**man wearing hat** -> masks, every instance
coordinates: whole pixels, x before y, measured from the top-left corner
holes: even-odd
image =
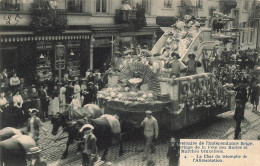
[[[234,139],[239,139],[239,134],[241,131],[241,126],[240,126],[242,121],[244,118],[244,110],[245,108],[243,102],[239,99],[234,100],[236,101],[236,107],[234,115],[233,119],[234,118],[236,122],[236,126],[235,130]]]
[[[48,111],[49,101],[49,97],[47,91],[48,93],[48,87],[45,83],[45,85],[43,85],[43,89],[41,93],[40,94],[40,98],[42,110],[41,115],[42,120],[45,121],[44,117],[45,118],[48,118]]]
[[[97,149],[96,142],[97,140],[95,136],[92,132],[92,131],[94,128],[93,126],[89,124],[84,124],[80,130],[80,132],[83,132],[84,134],[84,148],[82,154],[82,166],[88,166],[86,165],[92,166],[95,164],[93,163],[97,161]]]
[[[144,152],[144,155],[142,160],[144,161],[146,160],[150,149],[151,149],[151,153],[153,153],[157,150],[156,149],[153,144],[153,138],[157,139],[158,137],[158,132],[159,132],[157,120],[152,116],[152,112],[149,110],[148,110],[144,113],[146,113],[146,118],[142,121],[141,125],[144,126],[144,133],[146,140],[146,144]]]

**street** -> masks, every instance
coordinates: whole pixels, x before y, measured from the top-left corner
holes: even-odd
[[[55,142],[55,139],[60,138],[66,137],[67,136],[66,132],[61,135],[62,131],[60,130],[56,136],[51,135],[52,126],[50,121],[44,122],[44,126],[48,131],[46,134],[41,132],[39,143],[43,150],[41,154],[42,157],[47,164],[51,166],[68,166],[81,165],[81,154],[76,152],[76,143],[69,147],[69,154],[67,159],[62,160],[60,159],[64,150],[66,146],[66,138],[60,140]],[[227,139],[232,140],[234,137],[234,130],[235,122],[233,118],[234,111],[229,111],[211,119],[209,121],[196,124],[187,128],[183,129],[181,133],[181,138],[185,139]],[[99,160],[95,165],[111,165],[138,166],[145,165],[146,162],[141,161],[142,157],[142,153],[144,145],[144,140],[136,139],[127,139],[124,143],[124,156],[118,156],[119,146],[114,146],[110,148],[107,156],[107,160],[103,162]],[[242,140],[256,140],[260,132],[260,112],[255,112],[257,113],[251,111],[251,104],[248,102],[246,106],[245,118],[241,125],[242,127]],[[168,162],[166,156],[168,145],[166,141],[162,141],[158,140],[156,146],[157,150],[155,154],[151,154],[150,157],[155,161],[157,165],[161,166],[165,166]]]

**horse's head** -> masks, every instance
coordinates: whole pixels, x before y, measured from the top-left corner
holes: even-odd
[[[53,125],[52,134],[55,135],[59,132],[58,131],[59,127],[63,125],[64,118],[61,117],[64,116],[60,113],[56,113],[58,114],[51,119],[51,124]]]

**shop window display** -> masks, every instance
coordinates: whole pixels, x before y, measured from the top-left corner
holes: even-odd
[[[36,54],[37,58],[36,71],[36,80],[40,81],[38,82],[43,82],[48,80],[51,79],[52,76],[51,63],[52,49],[53,51],[52,43],[50,42],[38,42],[37,45]]]
[[[1,0],[0,3],[0,10],[3,11],[20,11],[20,2],[17,0]]]
[[[68,43],[67,60],[67,70],[69,71],[69,75],[73,77],[79,77],[80,75],[80,41],[71,41]]]
[[[68,0],[67,3],[67,9],[69,13],[82,13],[82,0]]]

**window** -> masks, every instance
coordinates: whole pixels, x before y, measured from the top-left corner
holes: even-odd
[[[203,7],[203,0],[197,0],[196,3],[196,7],[200,9],[204,8]]]
[[[96,0],[96,12],[101,13],[106,13],[107,11],[107,1],[109,0]]]
[[[250,33],[250,43],[253,43],[254,41],[254,30],[251,30]]]
[[[241,28],[246,28],[247,22],[243,22],[243,27]]]
[[[172,0],[164,0],[164,8],[172,8]]]
[[[68,13],[82,13],[82,0],[68,0],[67,3],[67,7]]]
[[[245,32],[243,30],[242,35],[242,41],[240,42],[244,43],[245,41]]]
[[[147,5],[149,5],[148,0],[142,0],[142,5],[145,9],[145,13],[148,14],[148,12],[149,6]]]
[[[244,10],[247,11],[248,11],[249,5],[249,1],[248,0],[244,0]]]
[[[3,11],[20,11],[20,4],[19,2],[21,1],[17,0],[0,0],[0,10]]]

